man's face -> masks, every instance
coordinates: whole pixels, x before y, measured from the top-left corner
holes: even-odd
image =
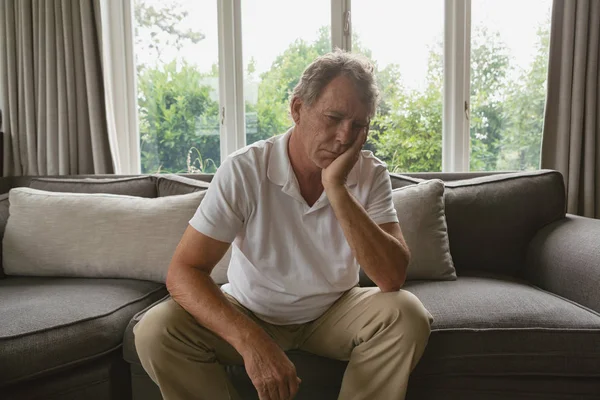
[[[310,106],[304,103],[293,105],[292,111],[295,115],[296,127],[300,134],[300,138],[308,158],[316,165],[321,168],[326,168],[334,160],[351,146],[358,137],[361,131],[369,127],[369,111],[367,106],[360,101],[359,94],[351,80],[344,76],[337,76],[324,89],[317,101]]]

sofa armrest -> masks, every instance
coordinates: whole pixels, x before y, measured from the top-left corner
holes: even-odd
[[[595,311],[600,313],[600,220],[588,218],[568,214],[565,218],[550,224],[538,231],[529,245],[527,256],[526,275],[531,283],[543,289],[568,299]]]

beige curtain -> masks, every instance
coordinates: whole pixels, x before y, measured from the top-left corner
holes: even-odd
[[[98,29],[94,0],[0,0],[0,105],[4,112],[4,176],[29,175],[105,174],[114,172],[107,132]]]
[[[555,0],[553,5],[548,80],[548,91],[543,134],[541,167],[559,170],[564,175],[567,191],[567,212],[600,219],[600,0]]]

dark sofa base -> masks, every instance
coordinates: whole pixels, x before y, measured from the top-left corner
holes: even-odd
[[[541,377],[535,376],[471,376],[415,377],[411,379],[407,396],[407,400],[501,400],[509,399],[514,400],[595,400],[600,399],[600,378],[596,377],[584,378],[558,377],[545,376]]]
[[[130,364],[131,372],[131,382],[133,395],[132,400],[162,400],[162,396],[158,387],[149,377],[141,366],[136,364]]]
[[[303,377],[303,382],[295,400],[324,400],[337,399],[346,363],[338,361],[324,359],[320,357],[291,351],[288,355],[296,365],[299,375]],[[149,377],[139,364],[135,363],[131,365],[131,376],[133,400],[163,400],[158,387]],[[230,377],[243,400],[259,400],[255,389],[242,366],[228,366],[227,370]],[[319,360],[323,360],[332,367],[323,371],[315,369],[313,365],[319,365]],[[315,371],[328,374],[321,382],[331,383],[326,386],[319,384]]]
[[[58,373],[39,378],[31,382],[24,382],[0,389],[0,398],[10,400],[107,400],[131,400],[131,385],[129,364],[122,358],[122,349],[119,348],[109,354],[85,364],[81,364]]]
[[[411,379],[407,396],[407,400],[552,400],[598,400],[600,396],[600,378],[539,377],[501,376],[446,376],[444,377],[415,377]],[[133,400],[162,400],[159,389],[150,379],[141,366],[132,363],[131,368],[133,395]],[[316,400],[336,400],[339,387],[334,385],[326,388],[312,388],[312,390],[301,390],[298,395],[297,400],[309,399]],[[236,386],[240,391],[244,400],[257,400],[258,398],[243,380],[234,375]]]

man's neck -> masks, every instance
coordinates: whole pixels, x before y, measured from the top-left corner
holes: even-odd
[[[321,169],[310,160],[306,154],[303,144],[300,139],[300,133],[294,127],[288,142],[288,154],[293,171],[299,184],[301,193],[309,205],[312,205],[320,196],[323,190],[321,179]]]

